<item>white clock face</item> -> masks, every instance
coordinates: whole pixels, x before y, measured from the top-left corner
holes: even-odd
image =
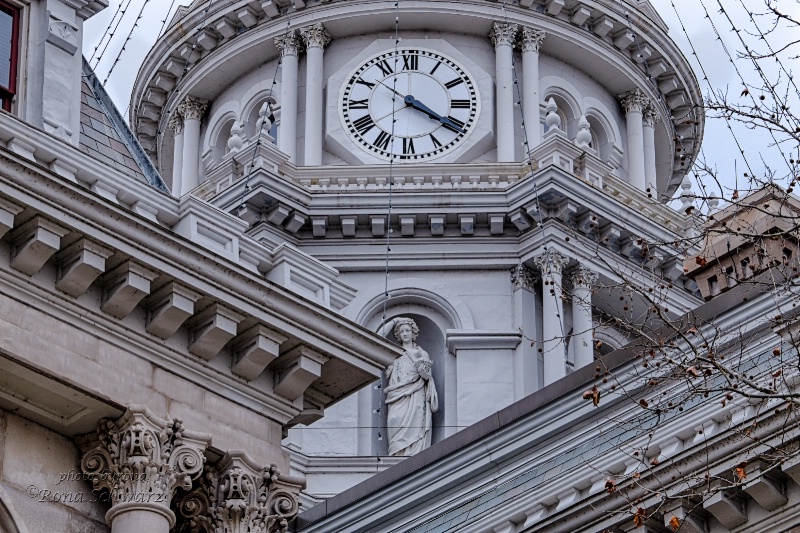
[[[360,66],[344,85],[341,98],[341,111],[346,130],[359,146],[380,158],[404,161],[420,161],[439,157],[456,148],[472,129],[479,113],[479,99],[475,85],[470,76],[454,61],[436,52],[414,48],[393,50],[377,55]]]

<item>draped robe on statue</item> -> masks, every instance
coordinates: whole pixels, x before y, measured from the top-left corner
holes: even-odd
[[[409,456],[417,453],[431,445],[432,413],[438,411],[438,399],[433,379],[430,375],[430,365],[427,369],[427,379],[421,375],[410,353],[407,349],[385,372],[389,383],[385,391],[388,409],[387,420],[387,430],[389,437],[389,455],[398,456]],[[414,347],[427,357],[415,360],[431,364],[422,348]]]

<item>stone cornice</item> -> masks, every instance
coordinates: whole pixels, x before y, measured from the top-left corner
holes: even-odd
[[[169,226],[188,218],[174,199],[128,177],[120,178],[114,199],[102,198],[84,186],[43,169],[43,162],[27,160],[28,154],[21,155],[2,149],[0,153],[0,166],[5,177],[0,181],[0,195],[19,206],[25,206],[45,219],[57,220],[59,226],[90,237],[96,244],[113,251],[120,258],[132,257],[149,272],[156,272],[165,279],[172,279],[211,302],[220,302],[231,311],[222,317],[248,316],[268,324],[286,335],[323,352],[326,356],[341,359],[366,380],[378,375],[400,353],[395,347],[345,320],[336,313],[308,301],[221,256],[219,252],[184,237],[160,225],[156,220],[170,220]],[[18,134],[36,135],[40,142],[37,154],[47,158],[50,148],[57,154],[56,159],[66,165],[74,161],[75,168],[87,167],[76,179],[85,184],[92,168],[80,151],[59,141],[48,142],[47,136],[7,116],[0,118],[0,136],[13,137],[9,132],[16,128]],[[64,309],[74,309],[74,302],[55,291],[46,275],[40,280],[24,284],[47,301],[58,302],[62,300]],[[194,200],[194,216],[217,213],[221,222],[213,226],[225,226],[227,215],[202,202]],[[130,321],[118,331],[138,342],[146,338],[143,319],[136,328]],[[77,313],[80,317],[97,314],[106,331],[115,329],[108,313],[94,308]],[[276,398],[275,408],[285,413],[273,415],[284,424],[296,408]],[[146,351],[168,359],[175,356],[172,349],[156,348],[153,344]],[[108,191],[110,186],[100,177],[94,177],[92,188]],[[137,215],[136,205],[143,200],[151,203]],[[123,206],[118,198],[126,198],[133,208]],[[223,343],[229,338],[212,332]],[[197,359],[187,354],[181,360]],[[362,384],[359,380],[352,385],[356,388]]]

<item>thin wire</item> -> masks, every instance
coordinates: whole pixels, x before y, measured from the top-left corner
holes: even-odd
[[[711,84],[710,79],[699,56],[692,40],[689,35],[674,1],[671,1],[671,4],[684,34],[689,44],[692,51],[692,54],[696,59],[703,75],[703,78],[708,86],[710,91],[713,93],[713,87]],[[731,125],[730,120],[726,115],[723,116],[725,123],[746,165],[751,176],[754,175],[750,163],[746,156],[743,148]]]
[[[139,21],[142,17],[143,12],[145,8],[148,4],[150,0],[145,0],[142,5],[137,17],[117,56],[105,78],[102,84],[105,88],[106,83],[113,72],[115,68],[119,62],[122,55],[126,49],[128,43],[132,37],[133,33],[138,26]]]
[[[97,56],[95,64],[93,68],[96,69],[102,58],[126,13],[131,4],[132,0],[128,0],[117,22],[112,31],[108,34],[109,38],[106,42],[104,47],[99,56]],[[95,54],[100,45],[99,42],[89,61],[90,62],[95,59]],[[106,33],[108,33],[108,29],[112,23],[109,23],[109,25],[106,29]],[[113,18],[111,22],[113,23]],[[101,41],[102,44],[102,38]]]
[[[393,202],[393,175],[395,155],[394,147],[396,120],[397,76],[397,70],[399,54],[399,6],[400,0],[396,0],[394,5],[395,9],[395,37],[393,57],[394,61],[393,70],[394,75],[392,81],[392,123],[389,143],[392,151],[389,163],[388,183],[389,189],[388,194],[386,243],[385,260],[384,295],[381,324],[386,324],[386,318],[389,296],[388,286],[390,273],[391,236],[392,232],[391,221]],[[381,462],[379,455],[379,442],[383,440],[380,427],[376,437],[375,451],[377,462]],[[380,406],[373,412],[378,414],[382,411]],[[376,387],[380,390],[380,384]]]
[[[162,35],[165,28],[168,20],[169,20],[169,16],[175,4],[176,0],[172,0],[172,1],[165,15],[165,17],[162,21],[162,25],[159,31],[158,35],[159,37]]]
[[[277,74],[282,65],[283,54],[279,51],[278,60],[273,73],[272,82],[270,88],[270,94],[266,100],[268,114],[262,114],[259,109],[260,126],[256,134],[256,142],[248,171],[245,179],[241,197],[239,203],[239,209],[245,208],[245,199],[250,190],[250,180],[255,167],[255,163],[261,143],[262,135],[267,119],[274,124],[274,110],[272,101],[274,97],[274,89],[277,82]],[[287,38],[290,34],[291,16],[287,21],[284,37]]]

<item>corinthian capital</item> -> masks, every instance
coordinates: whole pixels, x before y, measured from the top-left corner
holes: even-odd
[[[307,49],[313,47],[323,48],[331,42],[331,36],[321,23],[318,23],[301,29],[300,34]]]
[[[522,52],[539,52],[542,43],[545,38],[546,34],[544,31],[537,29],[523,26],[520,41]]]
[[[632,112],[642,112],[647,106],[651,104],[650,99],[646,96],[637,88],[633,91],[627,93],[621,98],[620,102],[626,114]]]
[[[81,463],[83,473],[91,479],[95,490],[109,490],[112,506],[107,515],[108,521],[134,504],[139,508],[146,507],[168,517],[172,526],[176,518],[169,507],[175,488],[191,489],[193,480],[197,479],[202,472],[205,459],[203,452],[211,441],[211,435],[186,431],[180,420],[164,420],[154,415],[146,406],[132,406],[117,422],[107,419],[100,420],[96,433],[78,437],[78,443],[83,452]]]
[[[489,37],[493,45],[496,47],[503,45],[514,47],[515,38],[518,26],[516,24],[512,24],[495,22],[491,31]]]
[[[175,135],[179,135],[183,133],[184,122],[182,117],[180,113],[176,110],[169,119],[168,123],[168,127],[173,131]]]
[[[655,106],[651,101],[645,107],[643,111],[643,119],[645,123],[649,126],[655,126],[658,122],[660,118],[659,114]]]
[[[292,31],[277,37],[274,40],[277,47],[281,52],[281,57],[284,57],[288,55],[298,56],[301,48],[301,42],[297,35]]]
[[[574,287],[580,287],[591,288],[596,282],[598,278],[598,274],[591,270],[582,266],[578,266],[571,273],[570,279]]]
[[[183,118],[183,120],[200,120],[204,114],[208,107],[208,103],[204,100],[191,96],[187,96],[184,100],[178,107],[177,110]]]
[[[524,288],[533,291],[535,286],[535,285],[539,278],[538,274],[524,265],[520,264],[511,269],[511,280],[515,291]]]
[[[176,503],[179,525],[189,525],[184,530],[193,531],[192,524],[204,526],[196,530],[230,533],[277,532],[286,530],[289,520],[296,515],[299,509],[298,495],[304,484],[302,480],[281,476],[275,465],[260,467],[244,451],[236,450],[227,453],[217,466],[206,468],[202,479],[192,491],[184,494]]]
[[[546,248],[544,253],[534,258],[534,262],[544,275],[556,274],[560,274],[569,261],[569,259],[557,251],[550,248]]]

